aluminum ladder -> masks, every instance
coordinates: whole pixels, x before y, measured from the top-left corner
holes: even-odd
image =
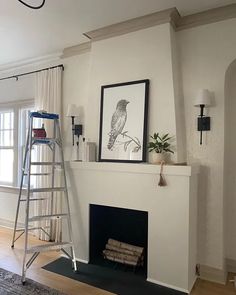
[[[22,284],[25,284],[26,278],[26,271],[31,265],[40,253],[49,251],[60,250],[71,260],[74,271],[77,271],[73,240],[72,237],[72,229],[68,194],[65,170],[64,159],[59,121],[59,115],[43,112],[29,112],[29,125],[23,164],[19,195],[17,206],[13,237],[11,247],[13,248],[16,241],[24,234],[24,250],[22,272]],[[58,220],[60,219],[66,219],[68,230],[68,241],[64,242],[46,242],[43,244],[30,246],[28,233],[35,230],[41,230],[49,237],[49,241],[51,241],[51,232],[53,220]],[[35,119],[46,120],[51,120],[53,125],[53,138],[39,138],[33,137],[33,128]],[[34,162],[31,160],[32,148],[36,145],[45,145],[49,147],[52,152],[52,162]],[[49,215],[30,216],[30,205],[35,202],[40,202],[46,199],[50,201],[51,206]],[[52,187],[32,188],[31,183],[31,176],[40,177],[51,177],[50,182]],[[64,209],[60,214],[57,212],[53,212],[53,202],[58,196],[55,195],[56,192],[61,192],[65,204]],[[25,204],[25,223],[23,228],[18,228],[18,223],[19,211],[22,204]],[[63,186],[55,187],[55,171],[56,167],[60,167],[62,172],[62,180]],[[34,166],[41,167],[46,166],[51,169],[51,173],[32,173],[32,167]],[[34,222],[46,220],[50,223],[50,226],[45,227],[41,226],[35,226]],[[47,198],[43,197],[40,197],[40,193],[48,193]],[[24,187],[26,190],[26,196],[23,192]],[[33,255],[27,260],[28,254]],[[65,250],[65,249],[69,248],[70,254]],[[56,160],[56,155],[60,159]],[[25,188],[24,183],[26,183]]]

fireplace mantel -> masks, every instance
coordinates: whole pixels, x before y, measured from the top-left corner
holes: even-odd
[[[92,162],[68,162],[67,167],[69,189],[69,193],[72,215],[72,225],[75,242],[75,250],[77,259],[85,262],[89,262],[89,208],[91,204],[98,205],[109,206],[119,208],[139,210],[148,212],[148,255],[147,280],[158,284],[186,292],[190,292],[196,278],[195,272],[196,262],[197,190],[197,181],[198,167],[186,166],[165,165],[163,173],[167,182],[167,186],[162,187],[158,186],[160,169],[160,165],[124,163]]]
[[[70,166],[72,169],[91,170],[107,171],[114,172],[135,173],[136,174],[156,174],[160,173],[160,165],[156,165],[143,163],[122,163],[100,162],[87,162],[71,161]],[[189,176],[199,173],[199,166],[190,166],[170,165],[164,165],[163,174],[167,175],[184,176]]]

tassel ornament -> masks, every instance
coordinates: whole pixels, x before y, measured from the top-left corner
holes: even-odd
[[[165,163],[163,160],[161,163],[160,172],[158,186],[167,186],[167,184],[163,174],[163,168]]]

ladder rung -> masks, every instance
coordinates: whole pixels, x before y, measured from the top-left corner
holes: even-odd
[[[51,173],[31,173],[30,176],[46,176],[51,175]],[[24,173],[25,176],[29,175],[27,174],[29,173]]]
[[[28,228],[28,231],[34,230],[38,230],[41,229],[43,227],[34,227],[32,228]],[[17,231],[15,232],[24,231],[25,231],[25,228],[20,228],[15,230]],[[44,226],[43,228],[46,229],[47,228],[51,228],[48,226]]]
[[[61,242],[59,243],[54,243],[42,245],[39,245],[31,247],[26,250],[27,253],[42,252],[52,251],[62,249],[60,248],[65,248],[73,246],[71,242]]]
[[[46,165],[46,166],[53,165],[62,165],[62,162],[31,162],[31,165],[43,165],[41,166]]]
[[[56,187],[52,188],[38,188],[30,189],[31,194],[32,193],[43,192],[51,192],[64,191],[66,190],[65,187]]]
[[[31,112],[30,115],[31,119],[32,117],[36,118],[49,119],[50,119],[54,120],[59,119],[59,115],[57,114],[52,113],[40,112]]]
[[[32,138],[32,144],[36,145],[39,144],[48,144],[57,143],[60,141],[56,138],[57,139],[51,138],[34,138],[36,137]]]
[[[68,214],[53,214],[51,215],[44,215],[34,216],[28,219],[29,222],[41,220],[48,220],[53,219],[64,218],[68,217]]]
[[[38,201],[47,200],[50,198],[29,198],[29,201]],[[28,199],[22,199],[19,201],[24,202],[28,201],[26,200]]]

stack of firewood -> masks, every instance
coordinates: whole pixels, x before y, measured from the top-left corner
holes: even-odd
[[[137,266],[143,266],[144,258],[144,248],[125,243],[112,239],[108,239],[108,241],[103,252],[103,257],[106,259],[124,264],[128,265]]]

